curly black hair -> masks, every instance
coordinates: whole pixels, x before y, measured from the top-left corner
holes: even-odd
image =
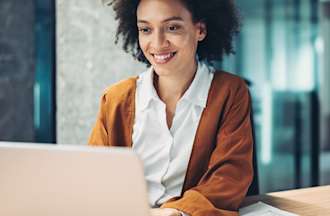
[[[208,62],[215,60],[221,60],[226,53],[228,55],[234,52],[232,42],[235,35],[238,34],[240,26],[240,18],[236,7],[233,0],[181,0],[192,14],[192,18],[194,23],[201,21],[205,23],[207,30],[207,35],[205,39],[198,44],[197,53],[200,60],[204,60]],[[136,13],[140,0],[111,0],[107,5],[112,5],[115,12],[115,19],[119,21],[117,30],[115,43],[117,44],[120,37],[122,38],[124,51],[133,55],[133,57],[139,61],[150,65],[139,46],[138,39],[137,17]]]

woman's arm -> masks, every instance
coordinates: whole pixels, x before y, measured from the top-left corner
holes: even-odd
[[[102,98],[101,96],[100,106],[95,125],[94,126],[88,141],[88,145],[101,146],[105,146],[109,145],[108,138],[108,132],[106,128],[106,106],[107,102],[106,98],[106,94],[103,94]]]
[[[253,176],[252,156],[253,146],[253,141],[250,117],[251,108],[250,96],[247,87],[243,82],[236,91],[235,95],[227,110],[224,114],[224,118],[220,124],[216,140],[216,147],[212,153],[207,170],[197,185],[184,193],[182,197],[170,200],[162,205],[162,208],[175,208],[194,216],[211,215],[219,216],[224,215],[228,216],[233,215],[238,215],[237,211],[241,202],[245,196]]]

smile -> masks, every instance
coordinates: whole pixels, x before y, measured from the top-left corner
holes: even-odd
[[[152,54],[153,57],[156,64],[164,64],[170,61],[176,54],[176,52],[170,52],[170,53],[154,54]]]

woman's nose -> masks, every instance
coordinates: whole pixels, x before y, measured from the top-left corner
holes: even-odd
[[[159,30],[157,31],[155,31],[153,36],[152,39],[151,43],[153,48],[155,49],[159,49],[166,48],[169,46],[169,42],[166,37],[166,36],[163,31]]]

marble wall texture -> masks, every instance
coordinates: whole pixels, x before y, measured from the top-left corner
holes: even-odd
[[[104,89],[108,86],[120,80],[145,70],[145,66],[137,62],[128,54],[121,50],[121,46],[114,44],[116,25],[111,8],[102,5],[102,0],[57,0],[57,13],[56,17],[57,21],[57,142],[64,144],[86,144],[89,135],[96,118],[100,97]]]
[[[34,1],[25,1],[22,8],[22,0],[1,0],[0,3],[0,140],[19,141],[34,141],[33,96],[34,74],[35,65],[34,30]]]

